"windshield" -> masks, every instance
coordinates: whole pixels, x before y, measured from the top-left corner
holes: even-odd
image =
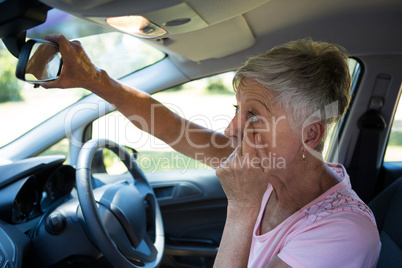
[[[165,57],[164,53],[146,44],[139,39],[129,35],[118,32],[114,32],[90,22],[70,15],[59,10],[54,9],[48,12],[47,22],[27,32],[27,37],[42,39],[50,33],[61,33],[71,40],[79,40],[94,63],[100,68],[104,69],[114,78],[121,78],[158,61]],[[30,84],[17,80],[15,74],[17,59],[12,56],[1,41],[0,46],[0,76],[0,123],[1,127],[0,136],[0,147],[7,144],[58,112],[90,93],[83,89],[72,89],[64,90],[58,89],[46,90],[42,88],[35,88]]]

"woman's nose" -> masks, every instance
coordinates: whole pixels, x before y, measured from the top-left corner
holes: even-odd
[[[224,131],[225,136],[229,137],[227,138],[235,137],[241,140],[243,135],[243,129],[244,127],[238,114],[236,114],[231,121],[227,127]]]

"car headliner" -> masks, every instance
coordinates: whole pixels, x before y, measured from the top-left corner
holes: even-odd
[[[184,0],[185,4],[179,0],[158,0],[152,1],[142,0],[138,1],[122,0],[86,1],[79,5],[79,1],[49,0],[42,0],[45,4],[97,22],[106,25],[105,18],[109,16],[114,16],[140,14],[161,25],[170,20],[183,18],[187,16],[195,16],[205,22],[202,26],[189,23],[181,26],[177,29],[165,27],[170,33],[164,41],[152,39],[146,41],[166,52],[175,65],[190,79],[204,76],[216,72],[220,72],[240,66],[248,57],[265,52],[274,46],[292,40],[309,37],[314,40],[318,40],[337,43],[346,47],[351,56],[389,54],[402,54],[402,37],[400,31],[402,24],[402,0],[319,0],[254,0],[250,1],[236,0]]]

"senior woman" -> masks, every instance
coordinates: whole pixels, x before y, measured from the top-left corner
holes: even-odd
[[[60,35],[51,35],[46,39],[58,43],[65,63],[61,75],[56,81],[43,84],[47,88],[84,87],[110,102],[137,126],[163,140],[176,150],[216,168],[216,172],[228,199],[227,217],[223,235],[214,267],[352,267],[374,267],[378,258],[380,242],[373,214],[350,187],[349,177],[341,165],[324,163],[321,156],[324,140],[329,124],[339,119],[347,108],[350,98],[350,80],[346,55],[342,48],[332,44],[301,40],[273,48],[269,52],[251,59],[237,71],[234,81],[237,103],[235,116],[223,135],[203,128],[176,115],[148,95],[125,85],[113,79],[104,71],[94,66],[78,42],[70,42]],[[155,115],[151,124],[151,107]]]
[[[234,79],[238,104],[236,115],[226,131],[226,135],[232,140],[236,149],[216,171],[224,188],[229,201],[226,225],[215,265],[219,267],[236,267],[240,257],[248,258],[248,267],[375,267],[380,249],[379,238],[373,214],[350,187],[349,177],[341,165],[324,163],[321,154],[326,133],[330,124],[340,119],[347,108],[350,100],[350,79],[346,54],[340,46],[303,40],[293,42],[274,48],[267,53],[251,59],[238,70]],[[272,161],[273,155],[282,161]]]

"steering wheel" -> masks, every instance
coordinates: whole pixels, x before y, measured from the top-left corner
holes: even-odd
[[[157,267],[161,261],[164,249],[164,232],[161,214],[155,194],[133,156],[124,148],[112,141],[104,139],[96,139],[86,142],[79,153],[76,171],[76,181],[79,201],[87,232],[90,239],[112,265],[119,268],[132,267]],[[93,191],[91,179],[91,166],[94,153],[101,148],[111,149],[123,162],[133,177],[133,182],[106,185]]]

